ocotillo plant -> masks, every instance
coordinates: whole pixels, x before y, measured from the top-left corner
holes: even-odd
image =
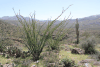
[[[78,19],[76,19],[76,25],[75,25],[77,38],[77,42],[76,42],[78,45],[79,41],[79,29],[78,31],[79,28]]]
[[[59,19],[60,16],[72,5],[70,5],[67,9],[63,10],[61,14],[55,19],[47,24],[47,28],[46,26],[44,30],[43,25],[45,25],[45,22],[42,26],[38,26],[37,28],[37,21],[35,19],[35,13],[34,15],[34,20],[32,17],[33,17],[31,14],[30,17],[32,18],[30,18],[28,22],[22,15],[20,15],[20,13],[19,14],[18,16],[15,12],[14,10],[14,12],[18,20],[21,24],[25,34],[25,39],[27,43],[25,44],[28,49],[32,55],[33,56],[33,60],[37,61],[37,59],[38,61],[40,57],[40,53],[41,53],[43,49],[46,44],[47,41],[48,43],[48,41],[56,30],[61,27],[66,27],[63,25],[66,25],[65,20],[67,21],[69,19],[66,19],[58,24],[54,26],[54,22],[55,23],[57,19]],[[60,35],[57,39],[57,41],[61,40],[65,33],[64,31],[63,34]],[[63,28],[59,30],[57,34],[59,34],[62,29],[66,29],[64,28]],[[43,33],[43,36],[40,36],[40,33]],[[54,42],[54,44],[59,44],[56,42]],[[21,18],[20,19],[19,15],[21,16]]]

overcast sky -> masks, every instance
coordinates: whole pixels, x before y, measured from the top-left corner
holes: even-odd
[[[92,15],[96,15],[100,14],[100,0],[0,0],[0,17],[7,16],[13,16],[15,15],[14,12],[12,8],[14,8],[15,12],[18,13],[20,8],[20,14],[24,16],[25,17],[29,17],[30,12],[31,13],[34,13],[35,10],[36,15],[36,19],[42,20],[46,20],[52,18],[50,19],[54,19],[58,16],[59,16],[63,9],[63,8],[66,9],[69,5],[73,4],[60,18],[61,19],[65,18],[65,17],[67,18],[71,11],[71,16],[69,16],[73,18],[71,19],[80,18],[87,17]]]

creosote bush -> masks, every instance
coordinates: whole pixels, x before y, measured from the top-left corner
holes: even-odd
[[[80,45],[82,49],[83,48],[85,50],[85,54],[94,54],[98,52],[95,50],[96,42],[96,40],[94,36],[90,36],[92,37],[87,38],[85,42],[84,40]]]
[[[65,59],[64,57],[61,61],[63,62],[64,66],[65,67],[72,67],[76,66],[79,67],[74,63],[76,62],[72,60],[67,57]]]

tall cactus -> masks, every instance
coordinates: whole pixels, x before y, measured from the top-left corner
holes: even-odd
[[[76,19],[76,25],[75,25],[77,38],[77,45],[79,42],[79,29],[78,31],[79,28],[78,19]]]

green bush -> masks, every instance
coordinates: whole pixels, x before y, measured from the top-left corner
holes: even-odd
[[[4,50],[4,48],[1,44],[0,46],[0,52],[3,52]]]
[[[85,54],[94,54],[98,52],[95,50],[96,42],[96,40],[94,36],[87,38],[85,42],[84,40],[80,45],[82,49],[83,48],[85,50]]]
[[[64,32],[66,29],[65,28],[67,24],[66,21],[67,21],[69,17],[66,19],[55,25],[53,24],[57,21],[55,20],[59,20],[58,19],[71,5],[66,9],[62,11],[62,12],[57,18],[52,21],[48,22],[48,23],[44,29],[43,26],[47,23],[45,23],[42,25],[38,25],[37,22],[39,22],[35,20],[35,13],[34,15],[34,20],[32,15],[30,15],[31,19],[30,17],[29,21],[25,20],[25,18],[21,15],[19,14],[18,16],[15,12],[15,14],[18,19],[18,20],[21,24],[23,29],[24,29],[25,37],[27,44],[25,44],[27,48],[28,48],[31,53],[33,57],[33,60],[36,60],[34,61],[39,60],[39,57],[45,45],[48,40],[49,39],[50,39],[55,31],[59,28],[59,31],[58,29],[57,34],[61,33],[61,29],[62,31],[64,28]],[[58,35],[60,36],[56,38],[59,38],[56,40],[61,40],[62,38],[65,34],[65,32],[62,33],[64,34]],[[54,47],[53,49],[55,49]],[[55,43],[54,44],[55,46]]]
[[[49,39],[48,42],[49,45],[52,50],[58,50],[59,46],[59,41],[51,39]]]
[[[21,57],[21,58],[25,59],[25,58],[30,56],[31,55],[28,50],[28,52],[23,51]]]
[[[76,65],[75,62],[67,57],[65,59],[64,57],[61,61],[63,62],[64,66],[65,67],[74,67]]]
[[[6,49],[5,44],[3,44],[4,39],[2,38],[0,38],[0,52],[4,52]]]
[[[22,52],[21,50],[16,47],[12,46],[7,48],[9,49],[7,50],[10,56],[14,56],[17,58],[21,56]],[[15,55],[15,54],[16,54],[17,55]]]

